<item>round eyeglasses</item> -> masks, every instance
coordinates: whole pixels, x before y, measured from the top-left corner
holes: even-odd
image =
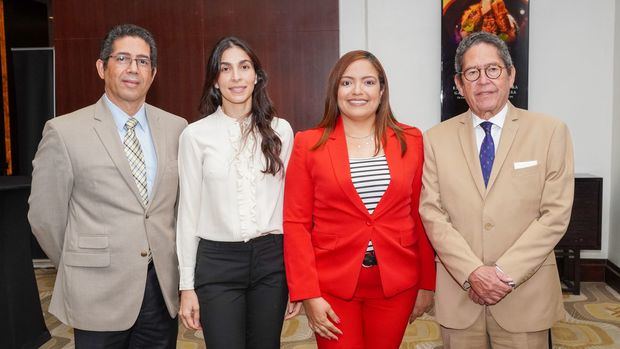
[[[499,78],[502,73],[502,71],[505,67],[493,64],[494,65],[489,65],[483,68],[478,68],[476,67],[470,68],[462,72],[458,72],[468,81],[473,82],[478,80],[481,75],[481,71],[484,71],[486,76],[490,79],[495,79]]]

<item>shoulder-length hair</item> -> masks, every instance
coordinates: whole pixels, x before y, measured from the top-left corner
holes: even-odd
[[[266,161],[266,168],[261,172],[275,175],[284,168],[280,155],[282,148],[282,142],[270,124],[277,113],[267,92],[266,88],[268,79],[258,57],[246,42],[234,36],[221,38],[211,52],[207,65],[204,85],[199,110],[204,117],[214,113],[222,103],[222,96],[220,90],[215,87],[220,72],[222,56],[225,50],[234,47],[240,48],[249,56],[256,74],[257,80],[252,94],[251,121],[249,133],[257,131],[262,135],[261,149]]]
[[[376,113],[374,132],[374,136],[376,155],[379,151],[381,145],[385,146],[387,138],[386,129],[392,129],[395,133],[401,147],[401,156],[406,153],[407,147],[402,129],[393,115],[389,102],[389,87],[385,71],[379,61],[372,53],[362,50],[355,50],[347,53],[340,58],[332,69],[328,81],[325,102],[324,114],[317,127],[324,129],[323,133],[319,140],[311,149],[315,150],[325,144],[330,135],[333,131],[340,113],[338,105],[338,91],[341,79],[346,69],[355,61],[364,59],[371,63],[378,73],[378,77],[382,93]]]

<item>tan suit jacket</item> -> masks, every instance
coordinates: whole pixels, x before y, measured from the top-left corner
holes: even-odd
[[[175,222],[178,187],[177,153],[179,135],[187,124],[186,120],[146,104],[146,115],[157,155],[157,170],[149,204],[143,206],[112,116],[104,101],[101,99],[95,104],[47,122],[33,164],[32,192],[29,200],[30,208],[28,216],[33,231],[43,249],[58,269],[55,285],[49,311],[64,323],[79,329],[98,331],[113,331],[126,330],[134,324],[141,306],[145,288],[148,258],[144,256],[150,245],[154,264],[167,308],[172,318],[178,312],[178,266],[175,248]]]
[[[484,307],[471,301],[465,288],[468,277],[480,265],[497,265],[516,282],[516,288],[497,304],[489,307],[492,315],[504,329],[513,332],[528,332],[547,329],[563,316],[561,289],[553,249],[565,232],[570,218],[574,187],[573,152],[569,131],[564,123],[553,118],[515,108],[510,103],[488,185],[484,185],[470,111],[443,122],[425,133],[425,160],[420,211],[428,236],[437,253],[436,316],[444,327],[459,329],[467,328],[477,319]]]

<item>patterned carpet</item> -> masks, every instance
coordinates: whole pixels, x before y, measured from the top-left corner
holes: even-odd
[[[604,349],[620,348],[620,295],[604,283],[582,283],[580,295],[565,295],[565,303],[566,315],[565,320],[558,323],[552,330],[553,341],[555,349],[587,349],[591,348]],[[36,276],[46,324],[54,338],[40,348],[47,349],[74,349],[72,329],[59,322],[55,317],[47,313],[53,287],[55,275],[55,269],[36,269]],[[434,321],[433,317],[426,314],[407,327],[401,349],[439,349],[443,347],[441,342],[438,324]],[[305,315],[300,315],[284,323],[281,349],[311,349],[316,348],[313,336],[307,325],[307,321]],[[188,331],[180,324],[177,348],[182,349],[205,349],[202,333],[197,331]]]

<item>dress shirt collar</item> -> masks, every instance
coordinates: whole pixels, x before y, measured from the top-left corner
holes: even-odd
[[[103,98],[106,104],[111,112],[115,123],[119,132],[124,132],[124,126],[129,118],[131,117],[116,105],[104,94]],[[133,117],[137,119],[138,123],[137,127],[141,128],[144,132],[148,129],[144,102],[138,111]]]
[[[499,112],[488,120],[481,119],[481,118],[472,112],[472,118],[474,129],[478,126],[483,122],[488,121],[499,127],[500,129],[503,128],[503,125],[505,121],[506,116],[508,112],[508,104],[506,104]]]

